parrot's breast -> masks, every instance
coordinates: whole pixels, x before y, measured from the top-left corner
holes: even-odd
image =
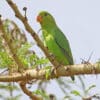
[[[55,59],[61,64],[64,65],[68,64],[68,61],[63,53],[57,44],[53,36],[53,35],[50,34],[45,37],[45,42],[48,49],[51,54],[54,55]]]

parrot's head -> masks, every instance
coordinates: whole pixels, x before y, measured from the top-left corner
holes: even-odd
[[[45,11],[43,11],[39,13],[37,17],[37,22],[39,22],[40,23],[42,27],[46,27],[46,26],[50,27],[55,25],[55,23],[56,25],[55,20],[51,14]]]

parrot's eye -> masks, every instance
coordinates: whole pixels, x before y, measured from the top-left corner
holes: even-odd
[[[47,16],[49,14],[46,13],[43,15]]]

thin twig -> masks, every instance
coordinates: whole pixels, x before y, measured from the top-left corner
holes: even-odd
[[[30,97],[31,99],[32,100],[43,100],[42,97],[40,97],[34,94],[26,88],[26,83],[22,81],[18,83],[20,84],[20,86],[24,93]]]

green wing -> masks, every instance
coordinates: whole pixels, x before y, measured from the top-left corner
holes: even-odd
[[[74,64],[72,55],[71,51],[68,40],[67,39],[63,33],[62,31],[61,33],[61,31],[58,27],[55,31],[55,37],[54,35],[55,39],[55,40],[57,44],[61,50],[62,52],[65,56],[69,63],[69,64],[73,64],[73,62]]]

